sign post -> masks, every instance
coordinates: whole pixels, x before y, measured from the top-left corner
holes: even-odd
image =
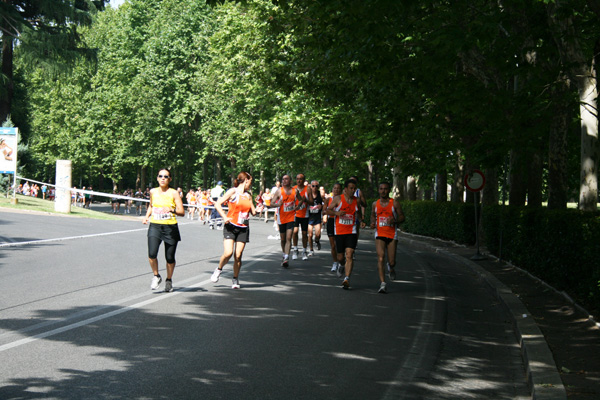
[[[17,202],[16,196],[17,182],[17,155],[18,133],[18,128],[10,127],[0,128],[0,173],[5,174],[13,174],[13,198],[10,203],[16,204]]]
[[[479,226],[478,220],[477,201],[477,193],[483,189],[485,185],[485,177],[483,173],[479,170],[476,169],[465,175],[464,181],[465,185],[469,191],[474,192],[474,199],[475,221],[476,244],[477,252],[471,259],[474,260],[484,260],[487,258],[480,253]]]
[[[71,191],[70,191],[72,179],[72,164],[71,160],[56,160],[56,175],[55,180],[56,184],[55,199],[55,212],[70,213],[71,211]]]

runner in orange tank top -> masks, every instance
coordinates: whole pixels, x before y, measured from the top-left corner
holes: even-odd
[[[342,194],[333,198],[326,211],[329,216],[335,216],[335,239],[338,258],[338,262],[343,266],[345,273],[345,277],[342,283],[343,289],[349,289],[349,278],[351,274],[353,266],[353,256],[358,239],[357,230],[357,223],[364,227],[359,201],[354,195],[356,188],[356,181],[350,179],[345,182]]]
[[[339,278],[342,275],[340,270],[341,266],[338,262],[338,258],[335,243],[335,216],[329,216],[326,211],[327,208],[331,203],[334,198],[342,193],[342,184],[338,183],[334,183],[331,195],[327,197],[323,210],[323,220],[326,225],[326,229],[330,245],[330,249],[333,262],[331,272],[337,272]]]
[[[221,217],[223,221],[224,251],[220,259],[219,265],[212,274],[211,279],[214,283],[218,282],[220,274],[232,255],[234,256],[233,270],[232,289],[240,289],[239,279],[239,275],[242,264],[242,256],[245,246],[249,241],[249,215],[256,215],[256,211],[252,199],[250,192],[253,177],[247,172],[240,172],[234,181],[233,188],[229,189],[223,196],[219,198],[215,204],[215,209]],[[226,215],[222,206],[226,201],[228,204],[228,211]]]
[[[386,250],[387,250],[387,263],[390,281],[395,280],[395,259],[398,236],[397,227],[405,218],[400,203],[396,200],[389,197],[391,188],[389,182],[381,182],[378,189],[380,198],[372,204],[371,221],[371,228],[375,230],[375,235],[379,277],[381,282],[380,284],[379,293],[387,293],[385,279],[384,262]]]
[[[207,209],[206,208],[209,204],[207,191],[202,191],[199,187],[200,198],[199,217],[199,221],[203,222],[204,225],[206,222],[206,213]]]
[[[269,188],[266,188],[262,198],[263,198],[264,204],[265,219],[265,223],[268,222],[268,213],[269,209],[271,206],[271,202],[272,196],[271,192]]]
[[[298,256],[298,233],[301,226],[302,229],[302,239],[303,249],[302,260],[307,260],[308,258],[307,248],[308,242],[308,231],[309,211],[309,207],[313,202],[312,191],[308,189],[305,183],[305,175],[301,173],[296,176],[297,185],[292,188],[296,190],[300,193],[301,200],[298,200],[298,206],[295,217],[293,236],[292,259],[295,260]]]
[[[294,219],[297,208],[296,201],[302,201],[299,191],[291,187],[291,176],[286,174],[281,178],[281,187],[272,193],[271,204],[278,207],[277,220],[279,228],[281,244],[283,254],[282,267],[287,268],[289,265],[289,257],[292,241],[292,236],[294,228]]]

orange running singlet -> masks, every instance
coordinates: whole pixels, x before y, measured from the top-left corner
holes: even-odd
[[[393,239],[397,239],[397,231],[394,223],[397,215],[396,211],[393,205],[393,199],[389,199],[387,206],[383,207],[379,198],[376,203],[375,208],[376,220],[375,237],[383,237]]]
[[[306,205],[303,201],[300,207],[296,212],[295,216],[298,218],[308,218],[309,216],[309,210],[307,206]],[[307,186],[303,186],[305,187],[299,192],[303,200],[307,198],[306,194],[307,190]],[[293,187],[294,190],[298,188],[297,184],[296,186]]]
[[[336,211],[343,211],[344,215],[335,217],[335,235],[355,234],[357,233],[356,224],[356,214],[358,211],[358,203],[357,198],[353,196],[351,199],[351,202],[347,202],[345,197],[342,193],[340,204],[333,209]]]
[[[294,221],[295,215],[295,210],[296,191],[292,190],[291,194],[287,195],[282,187],[281,190],[281,204],[278,210],[278,224],[285,224]]]
[[[252,203],[251,195],[247,192],[241,193],[243,194],[236,193],[229,199],[228,204],[229,209],[227,215],[227,217],[231,219],[230,223],[236,226],[241,227],[249,227],[249,214],[251,209]]]

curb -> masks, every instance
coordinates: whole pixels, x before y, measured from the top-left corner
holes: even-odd
[[[512,317],[513,324],[527,372],[527,382],[531,392],[531,398],[537,400],[567,400],[567,394],[559,374],[551,352],[541,331],[522,302],[511,290],[492,274],[474,262],[445,249],[417,240],[400,237],[399,240],[405,244],[442,254],[464,264],[479,276],[479,279],[483,282],[494,292],[496,297],[504,306]]]

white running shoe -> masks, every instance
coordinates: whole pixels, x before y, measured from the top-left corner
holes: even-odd
[[[302,260],[308,260],[308,255],[306,251],[303,251],[302,256]]]
[[[212,275],[210,279],[214,283],[218,282],[220,275],[222,271],[217,268],[216,268]]]
[[[292,251],[292,260],[297,260],[297,257],[298,259],[297,251]]]
[[[338,278],[342,277],[345,271],[345,267],[338,263],[337,274]]]
[[[239,280],[237,278],[233,278],[232,281],[232,289],[239,289],[240,287]]]
[[[338,263],[336,262],[334,262],[331,269],[331,272],[337,272],[338,267]]]
[[[173,292],[174,289],[173,288],[172,281],[170,280],[166,280],[165,285],[165,287],[164,291],[167,292]]]
[[[151,290],[155,290],[158,289],[159,286],[162,281],[162,278],[159,276],[154,276],[151,283]]]
[[[386,294],[387,292],[386,288],[386,284],[385,282],[381,282],[380,287],[378,291],[378,293]]]
[[[387,265],[387,274],[390,280],[390,281],[394,281],[396,278],[396,274],[395,269],[391,268],[390,264],[388,262]]]
[[[309,258],[310,257],[314,256],[314,251],[312,250],[310,250],[308,254]]]

